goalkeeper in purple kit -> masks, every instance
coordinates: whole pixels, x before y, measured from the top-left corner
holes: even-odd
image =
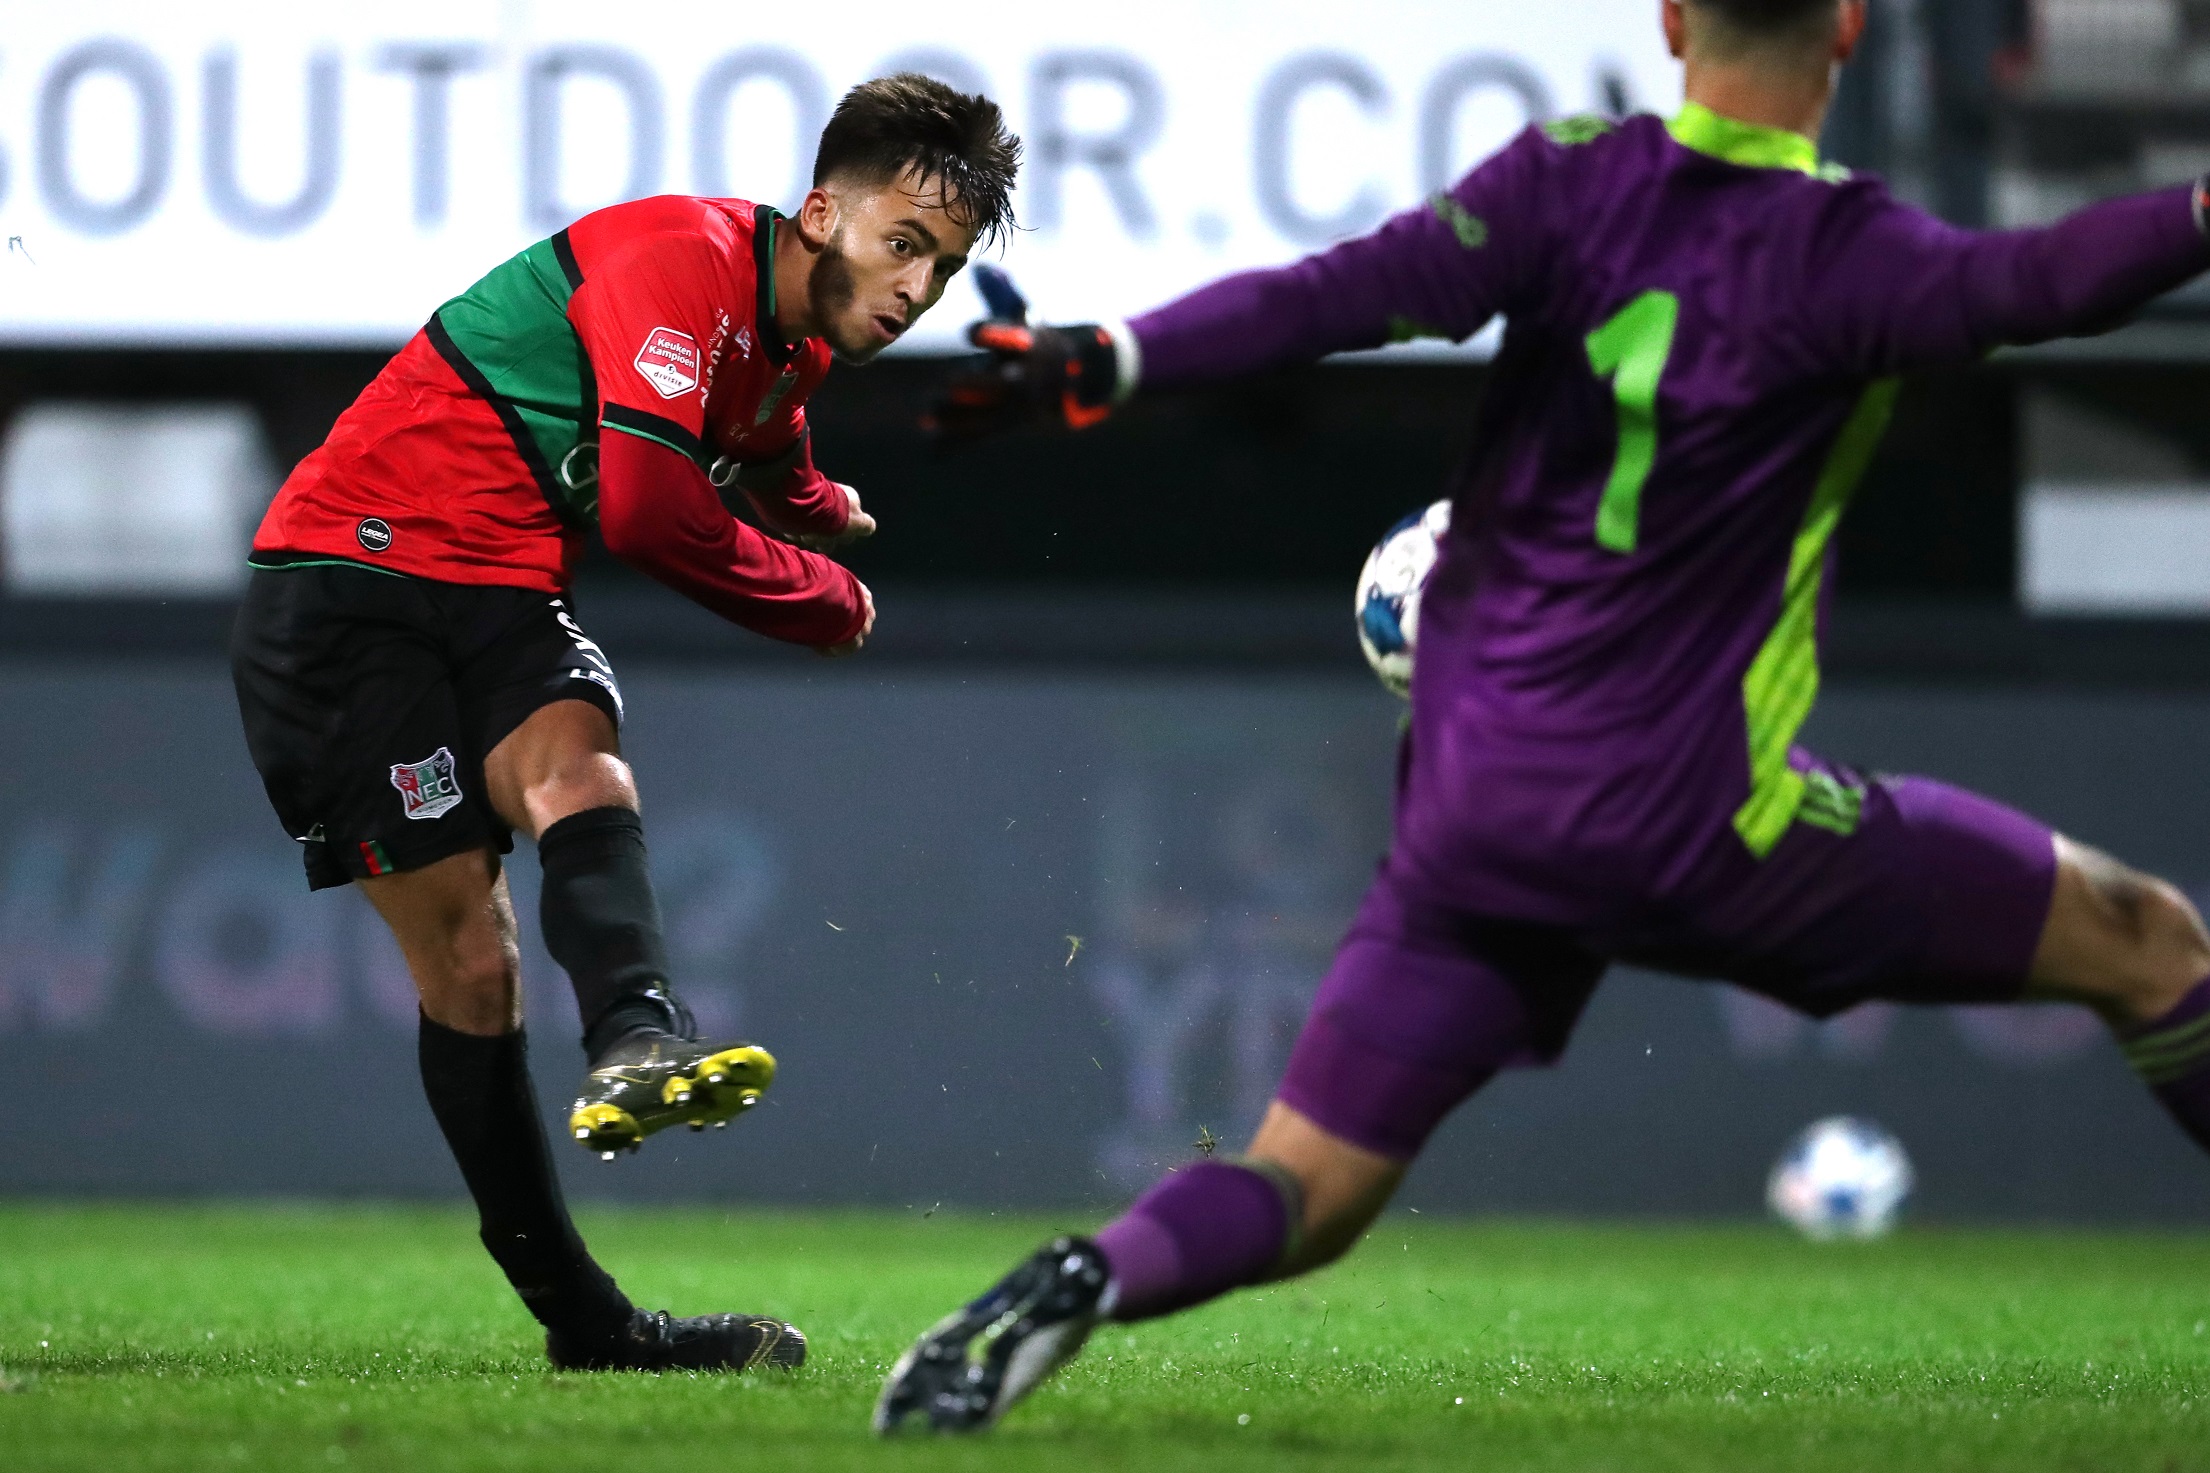
[[[1454,521],[1426,591],[1391,849],[1318,995],[1277,1096],[1246,1155],[1178,1170],[1092,1238],[1061,1238],[921,1339],[890,1377],[876,1423],[988,1426],[1108,1320],[1141,1321],[1332,1262],[1360,1238],[1438,1123],[1501,1070],[1554,1062],[1607,967],[1618,961],[1742,985],[1819,1018],[1876,998],[1919,1004],[2070,1001],[2098,1009],[2179,1124],[2210,1149],[2210,936],[2180,893],[1990,800],[1928,779],[1861,774],[1796,745],[1819,688],[1817,640],[1833,531],[1882,434],[1901,372],[1973,360],[1998,346],[2101,331],[2210,266],[2201,185],[2104,203],[2045,229],[1998,233],[1955,230],[1815,155],[1835,72],[1863,34],[1865,0],[1662,0],[1666,36],[1686,67],[1686,104],[1675,118],[1571,119],[1531,129],[1452,188],[1372,233],[1285,268],[1232,276],[1124,325],[1034,329],[1001,320],[975,330],[992,366],[958,383],[938,419],[954,435],[1046,414],[1080,426],[1131,392],[1196,385],[1420,334],[1463,339],[1502,313],[1507,331],[1470,454],[1453,483]]]

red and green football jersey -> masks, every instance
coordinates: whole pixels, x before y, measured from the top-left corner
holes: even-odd
[[[523,251],[442,307],[339,419],[325,443],[297,466],[274,500],[254,540],[256,564],[341,559],[441,581],[563,590],[584,534],[597,520],[597,445],[604,432],[631,434],[665,445],[705,468],[722,456],[759,463],[783,457],[805,433],[805,402],[827,373],[831,350],[817,337],[786,345],[776,330],[772,259],[777,212],[742,200],[663,196],[602,209]]]

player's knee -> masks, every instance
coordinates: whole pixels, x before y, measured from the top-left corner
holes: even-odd
[[[560,818],[600,808],[617,807],[638,808],[638,797],[631,769],[620,756],[602,752],[582,752],[547,767],[526,789],[524,797],[536,830],[540,833]]]
[[[472,994],[503,994],[516,980],[518,973],[518,959],[513,949],[500,940],[489,938],[472,938],[470,942],[454,950],[450,976],[455,986]]]
[[[453,934],[437,963],[417,978],[425,1012],[439,1023],[471,1033],[494,1035],[514,1027],[519,989],[519,962],[517,949],[506,937],[478,934],[475,927]]]
[[[2198,911],[2183,893],[2170,883],[2107,859],[2088,876],[2100,909],[2119,943],[2130,950],[2143,953],[2174,951],[2200,953],[2208,944]]]
[[[2176,886],[2123,864],[2101,852],[2077,847],[2066,856],[2086,896],[2102,964],[2095,969],[2100,991],[2133,1017],[2155,1017],[2166,1011],[2210,970],[2210,937],[2195,906]]]

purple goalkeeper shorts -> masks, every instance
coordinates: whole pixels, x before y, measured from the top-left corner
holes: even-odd
[[[1502,1069],[1554,1064],[1608,965],[1618,962],[1739,984],[1812,1016],[1826,1017],[1872,999],[1925,1004],[2005,1002],[2019,998],[2051,904],[2056,870],[2054,836],[2048,828],[1996,802],[1930,779],[1886,777],[1865,781],[1859,821],[1847,836],[1798,821],[1762,863],[1727,832],[1690,886],[1629,924],[1597,929],[1536,925],[1468,914],[1415,895],[1385,862],[1337,956],[1292,1054],[1279,1098],[1333,1134],[1391,1159],[1411,1160],[1446,1115]]]

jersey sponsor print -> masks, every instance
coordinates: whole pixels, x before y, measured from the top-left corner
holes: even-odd
[[[635,369],[664,398],[673,399],[697,389],[699,382],[699,354],[696,340],[686,334],[664,327],[655,327],[647,337],[634,362]]]

